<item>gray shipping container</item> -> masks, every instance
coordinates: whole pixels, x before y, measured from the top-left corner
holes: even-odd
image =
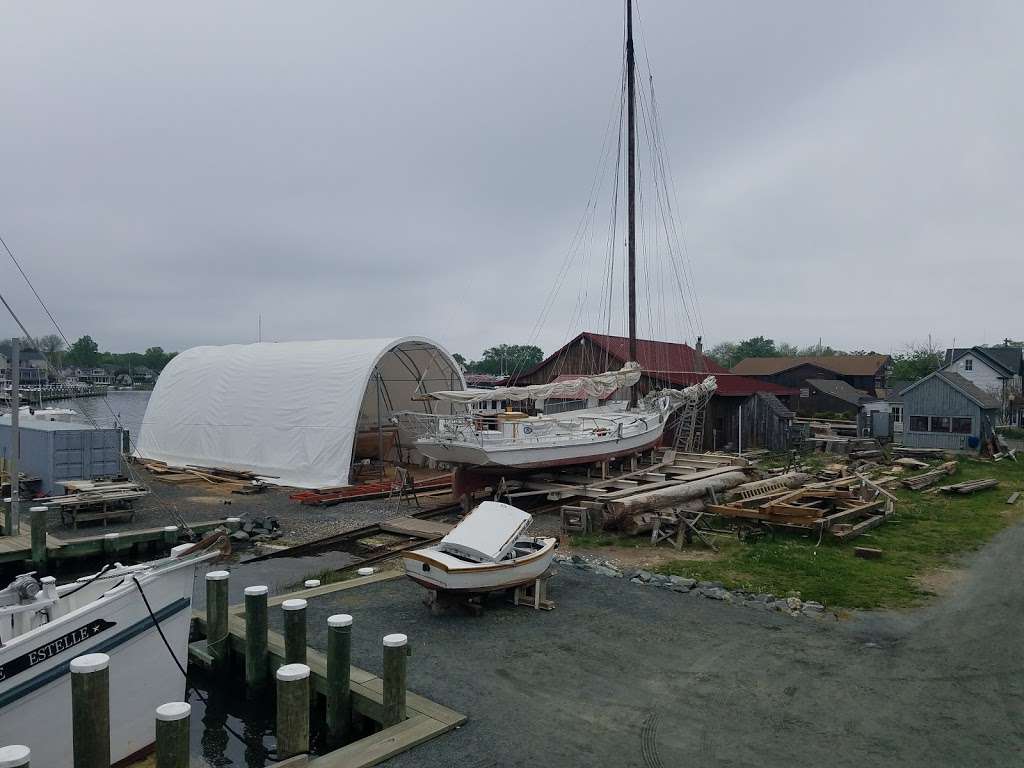
[[[113,428],[97,428],[83,424],[22,419],[20,423],[20,444],[19,470],[25,474],[39,476],[42,481],[42,491],[49,495],[60,495],[65,492],[60,480],[84,480],[116,476],[122,474],[121,451],[121,430]],[[0,456],[7,460],[11,455],[12,433],[10,415],[0,416]]]

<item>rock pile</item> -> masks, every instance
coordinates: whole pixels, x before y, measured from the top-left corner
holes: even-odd
[[[823,603],[812,601],[803,601],[798,597],[792,596],[784,598],[766,593],[753,593],[738,589],[727,590],[720,581],[701,581],[674,575],[660,574],[641,569],[622,570],[612,562],[598,559],[589,559],[577,554],[569,556],[556,554],[555,560],[563,565],[613,578],[624,578],[635,584],[655,587],[679,593],[691,593],[702,598],[787,614],[795,617],[806,616],[817,618],[834,618],[834,614],[827,612]]]
[[[243,520],[240,529],[232,533],[230,537],[235,543],[248,542],[256,543],[276,540],[282,536],[277,518],[273,516],[261,516]]]

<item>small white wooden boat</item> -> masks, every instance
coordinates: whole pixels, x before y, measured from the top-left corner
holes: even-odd
[[[210,550],[214,536],[197,545],[180,545],[167,558],[134,566],[109,565],[98,573],[58,587],[52,576],[37,580],[33,574],[18,576],[0,595],[0,743],[29,745],[33,764],[63,768],[72,766],[72,744],[70,660],[88,653],[104,653],[110,656],[110,691],[111,759],[116,763],[147,750],[155,740],[154,711],[160,704],[183,700],[186,682],[181,670],[186,664],[194,578],[201,563],[219,554]],[[157,627],[157,622],[173,652],[173,658]]]
[[[445,592],[478,593],[502,590],[530,583],[540,577],[551,565],[557,543],[555,538],[526,536],[525,531],[532,521],[532,516],[518,508],[502,503],[487,501],[477,507],[436,545],[406,553],[403,558],[406,575],[428,589]]]

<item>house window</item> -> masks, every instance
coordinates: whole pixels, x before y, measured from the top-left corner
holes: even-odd
[[[810,397],[810,393],[809,388],[801,388],[800,391],[800,397],[803,398],[808,398]]]
[[[964,363],[964,371],[973,371],[973,359],[969,358],[965,358]]]
[[[909,430],[915,432],[928,432],[928,416],[917,416],[913,415],[909,417]]]
[[[930,432],[950,433],[951,429],[951,421],[950,417],[938,416],[932,416],[931,419]]]
[[[903,406],[891,406],[891,411],[893,419],[894,424],[902,424],[903,420]]]
[[[952,432],[959,434],[971,434],[973,431],[972,419],[969,417],[954,417],[952,420]]]

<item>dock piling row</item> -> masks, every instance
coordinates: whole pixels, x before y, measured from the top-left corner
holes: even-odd
[[[35,506],[30,508],[31,534],[31,555],[34,567],[39,568],[45,567],[47,559],[46,540],[47,516],[48,507],[44,506]]]

